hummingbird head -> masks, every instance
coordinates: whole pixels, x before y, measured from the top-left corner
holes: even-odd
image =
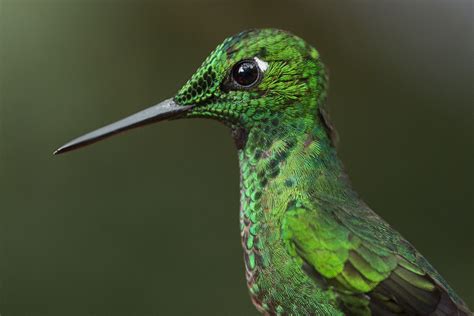
[[[323,65],[316,50],[300,38],[287,32],[275,29],[247,30],[228,38],[214,50],[174,97],[126,118],[80,137],[59,148],[54,154],[65,152],[83,146],[128,129],[166,119],[201,117],[215,119],[229,126],[235,131],[245,131],[263,129],[270,124],[274,126],[281,125],[285,122],[308,119],[313,120],[324,103],[327,79]]]
[[[181,105],[195,105],[185,116],[192,117],[207,117],[216,119],[233,126],[241,126],[245,128],[253,128],[269,118],[277,116],[300,117],[308,113],[314,113],[318,98],[323,94],[326,79],[323,66],[320,61],[318,52],[301,39],[287,32],[274,29],[245,31],[228,38],[213,51],[187,83],[180,89],[174,100]]]

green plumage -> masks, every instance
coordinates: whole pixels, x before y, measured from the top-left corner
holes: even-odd
[[[428,315],[436,316],[473,315],[463,302],[420,253],[365,204],[351,187],[335,149],[335,132],[326,113],[327,74],[317,51],[299,38],[286,32],[273,29],[245,31],[227,39],[216,48],[192,77],[180,90],[175,97],[122,120],[80,137],[59,148],[56,153],[66,152],[124,130],[159,120],[174,118],[208,118],[217,120],[230,127],[238,150],[241,175],[241,197],[240,224],[247,282],[252,300],[258,310],[267,315]]]
[[[180,104],[199,104],[186,116],[217,119],[232,128],[238,148],[241,173],[241,231],[248,284],[253,302],[263,314],[277,315],[465,315],[469,313],[466,306],[428,262],[402,237],[363,203],[352,189],[337,156],[333,139],[334,132],[325,110],[327,82],[325,70],[316,50],[297,37],[283,31],[268,29],[243,32],[226,40],[209,56],[201,67],[177,95],[175,99]],[[231,70],[237,62],[255,57],[268,64],[258,85],[248,89],[226,89],[225,84]]]

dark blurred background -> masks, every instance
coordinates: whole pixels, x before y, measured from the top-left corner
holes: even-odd
[[[331,73],[330,112],[340,135],[340,154],[355,186],[367,203],[412,242],[432,263],[472,308],[474,304],[473,169],[473,2],[456,0],[340,1],[327,0],[267,1],[180,0],[154,1],[45,1],[1,0],[0,5],[0,55],[0,311],[3,316],[16,315],[256,315],[246,290],[238,225],[238,168],[236,152],[228,130],[214,121],[195,120],[168,122],[134,131],[64,156],[52,157],[51,152],[65,141],[174,95],[212,49],[227,36],[252,27],[275,27],[290,30],[318,48]]]

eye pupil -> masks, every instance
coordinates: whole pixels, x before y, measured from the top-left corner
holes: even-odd
[[[258,67],[256,63],[252,61],[244,61],[237,63],[234,67],[232,71],[232,77],[235,82],[239,85],[244,87],[248,87],[255,83],[259,78],[259,71]]]

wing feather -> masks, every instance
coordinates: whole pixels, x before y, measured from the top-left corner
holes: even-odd
[[[322,286],[331,286],[338,294],[342,308],[352,315],[431,315],[435,316],[450,315],[472,315],[465,304],[454,293],[442,278],[416,250],[395,231],[363,203],[345,204],[340,201],[330,201],[324,200],[309,206],[300,207],[287,210],[283,224],[284,238],[302,259],[305,265],[304,270],[317,282]]]

